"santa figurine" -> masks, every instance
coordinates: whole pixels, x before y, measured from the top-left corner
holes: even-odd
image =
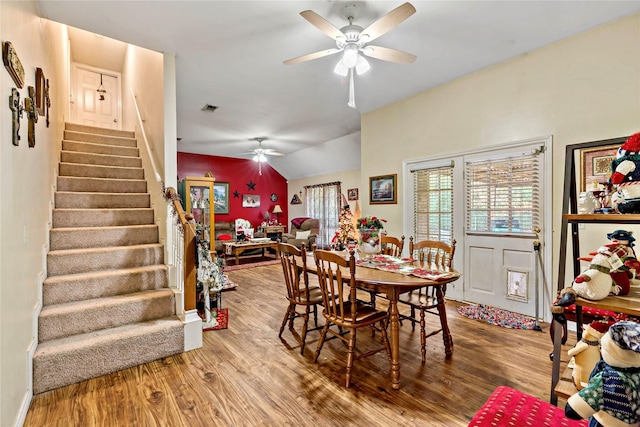
[[[612,171],[612,175],[610,179],[611,184],[616,185],[622,196],[622,200],[618,201],[617,208],[620,213],[640,213],[640,132],[629,137],[618,150],[616,155],[616,159],[612,161],[611,167]]]

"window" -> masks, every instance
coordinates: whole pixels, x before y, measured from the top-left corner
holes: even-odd
[[[429,240],[437,240],[451,244],[453,239],[453,165],[431,168],[412,171],[414,191],[414,241]]]
[[[467,232],[511,233],[522,233],[529,234],[534,232],[534,227],[539,226],[539,200],[540,194],[539,163],[538,154],[526,154],[515,157],[467,162],[465,170],[467,212],[466,221]]]
[[[320,232],[316,242],[319,248],[328,247],[333,236],[339,228],[339,218],[341,199],[341,187],[340,182],[335,182],[304,187],[306,192],[305,216],[312,218],[320,219]]]

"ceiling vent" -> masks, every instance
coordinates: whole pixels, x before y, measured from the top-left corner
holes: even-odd
[[[208,104],[204,104],[206,105],[200,110],[207,112],[213,112],[219,107]]]

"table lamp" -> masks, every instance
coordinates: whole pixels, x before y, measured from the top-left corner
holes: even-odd
[[[279,225],[279,214],[283,212],[280,206],[281,205],[275,205],[275,206],[272,212],[276,215],[276,220]]]

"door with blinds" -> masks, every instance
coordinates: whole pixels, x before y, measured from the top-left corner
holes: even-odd
[[[550,138],[465,154],[438,160],[408,163],[405,171],[406,177],[413,185],[407,185],[409,207],[405,216],[405,232],[416,240],[440,240],[450,243],[455,240],[454,268],[462,273],[462,278],[447,288],[447,298],[489,305],[529,315],[536,315],[536,302],[539,308],[543,307],[545,272],[540,267],[545,264],[540,248],[544,248],[545,221],[550,222],[550,212],[544,212],[543,206],[550,201],[550,189],[546,188],[545,169],[551,142]],[[538,250],[534,249],[534,242],[539,243]]]
[[[464,167],[465,183],[465,272],[468,278],[464,292],[464,299],[529,315],[535,315],[536,289],[540,300],[542,288],[538,255],[534,243],[543,244],[542,226],[543,216],[542,205],[544,170],[544,149],[539,144],[512,149],[507,149],[465,157]]]

